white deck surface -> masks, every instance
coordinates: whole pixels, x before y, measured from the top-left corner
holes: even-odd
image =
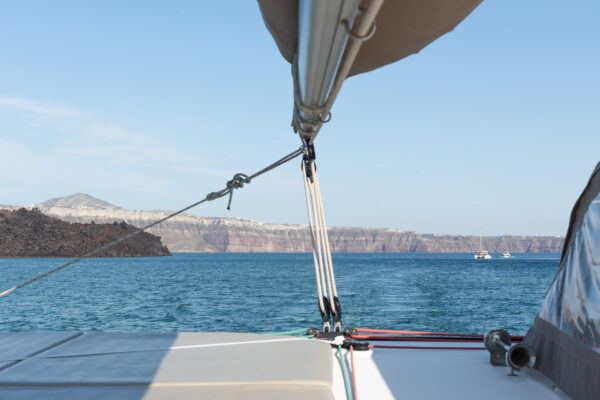
[[[231,399],[346,399],[345,387],[336,353],[327,342],[304,338],[228,333],[76,333],[50,332],[0,333],[0,399],[190,399],[194,398]],[[551,383],[535,374],[521,374],[508,377],[509,367],[491,367],[488,352],[475,350],[422,350],[374,349],[362,352],[354,351],[358,399],[381,399],[394,398],[417,399],[542,399],[563,398],[562,394],[552,389]],[[381,345],[482,347],[480,343],[372,342]],[[350,367],[349,353],[344,351],[344,357]]]
[[[328,343],[301,338],[229,333],[110,333],[60,334],[30,333],[0,333],[0,399],[238,399],[332,399],[332,358]]]
[[[481,399],[489,400],[500,399],[561,399],[568,398],[561,392],[554,389],[552,383],[536,371],[509,376],[510,367],[495,367],[490,364],[488,350],[463,350],[387,349],[375,348],[365,352],[354,352],[357,381],[357,393],[359,399]],[[371,344],[387,346],[460,347],[483,347],[483,343],[447,342],[408,342],[370,341]],[[389,391],[384,390],[381,384],[374,383],[384,380]],[[349,354],[344,355],[349,363]]]

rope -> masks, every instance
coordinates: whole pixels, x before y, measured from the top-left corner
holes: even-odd
[[[316,204],[316,197],[317,195],[314,180],[312,183],[309,178],[305,178],[308,185],[310,196],[312,212],[312,219],[308,223],[314,228],[312,228],[315,233],[315,241],[317,245],[317,254],[319,261],[320,272],[323,286],[329,300],[330,306],[331,306],[333,298],[332,296],[330,276],[323,253],[324,251],[324,245],[322,233],[322,226],[320,223],[320,218],[318,206]],[[311,171],[314,172],[313,163],[311,163]]]
[[[309,220],[309,228],[312,246],[312,250],[315,272],[317,287],[319,307],[322,314],[328,313],[323,302],[322,285],[320,271],[320,266],[317,255],[316,250],[317,246],[315,240],[315,233],[313,227],[312,220],[312,216],[310,204],[310,199],[308,186],[306,174],[305,163],[302,161],[303,179],[304,185],[306,198],[307,212]]]
[[[326,287],[327,295],[329,299],[330,308],[333,302],[333,298],[331,284],[331,280],[327,263],[326,258],[324,254],[325,248],[324,236],[322,224],[321,225],[320,211],[318,207],[316,198],[317,196],[317,192],[314,181],[315,181],[313,163],[312,161],[310,167],[313,178],[313,182],[307,179],[309,188],[314,221],[312,222],[316,235],[317,251],[320,262],[321,273],[323,281],[323,285]]]
[[[299,329],[281,332],[274,332],[266,333],[266,335],[292,335],[302,333],[306,333],[308,329],[309,328],[302,328],[304,329]]]
[[[354,400],[358,400],[356,380],[356,375],[354,359],[354,352],[353,345],[350,345],[351,364],[351,368],[352,384],[354,396]]]
[[[406,330],[390,330],[376,329],[360,328],[356,328],[356,331],[361,332],[384,333],[396,334],[413,335],[426,335],[447,336],[451,336],[470,337],[479,338],[483,339],[484,335],[478,334],[451,333],[441,332],[418,331]]]
[[[315,183],[316,190],[317,196],[317,204],[319,211],[321,225],[323,228],[323,239],[325,247],[325,254],[327,258],[328,268],[329,277],[331,282],[332,294],[335,297],[337,297],[337,291],[334,272],[333,271],[333,266],[329,239],[325,221],[324,210],[320,188],[319,180],[317,172],[313,162],[311,166]],[[331,307],[334,312],[336,311],[335,304]]]
[[[483,340],[475,338],[445,337],[437,337],[401,336],[394,336],[372,335],[363,335],[359,334],[350,336],[354,339],[363,340],[390,341],[395,341],[418,342],[460,342],[479,343]]]
[[[85,254],[38,276],[4,291],[0,295],[2,297],[14,291],[37,281],[91,256],[95,255],[128,239],[142,232],[163,222],[180,214],[205,202],[214,200],[229,194],[228,209],[230,209],[233,191],[243,187],[244,183],[250,183],[251,180],[303,154],[305,150],[303,146],[255,173],[249,176],[239,173],[234,175],[233,179],[227,182],[225,188],[217,192],[208,193],[205,198],[177,211],[172,213],[167,216],[136,230]]]
[[[330,246],[325,218],[323,205],[317,171],[313,160],[307,155],[302,163],[303,178],[306,198],[309,228],[313,250],[313,259],[315,267],[315,272],[320,311],[323,319],[323,331],[328,332],[330,329],[329,315],[330,311],[335,325],[333,330],[341,332],[341,311],[338,298]]]
[[[347,398],[349,400],[354,400],[351,386],[349,380],[348,374],[345,363],[342,356],[341,345],[337,344],[338,352],[338,356],[342,371],[344,380],[345,387]]]
[[[251,179],[246,175],[244,174],[238,173],[234,175],[233,179],[227,182],[227,188],[230,189],[227,210],[230,210],[234,188],[235,189],[243,188],[244,183],[251,183]]]
[[[411,349],[419,350],[417,349],[426,350],[486,350],[486,347],[437,347],[415,346],[395,346],[373,345],[369,345],[369,348],[395,349]]]

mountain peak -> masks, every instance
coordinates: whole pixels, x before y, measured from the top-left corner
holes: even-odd
[[[40,204],[41,206],[48,207],[61,207],[81,209],[118,209],[120,208],[109,203],[91,196],[85,193],[76,193],[72,195],[50,199]]]

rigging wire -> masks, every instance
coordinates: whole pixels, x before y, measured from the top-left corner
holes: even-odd
[[[214,200],[229,195],[228,205],[227,209],[230,209],[234,189],[243,188],[243,185],[251,182],[255,178],[267,172],[284,164],[300,155],[305,153],[305,145],[301,147],[262,169],[249,176],[241,173],[235,174],[233,178],[226,183],[226,187],[216,192],[209,193],[202,199],[165,217],[151,223],[87,253],[55,268],[0,293],[0,298],[12,292],[35,282],[78,262],[84,259],[95,255],[128,239],[146,230],[180,214],[205,202]]]

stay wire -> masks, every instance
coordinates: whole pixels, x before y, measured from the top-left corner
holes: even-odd
[[[212,192],[206,195],[206,197],[165,217],[151,223],[87,253],[55,268],[0,293],[0,298],[16,290],[31,284],[82,260],[97,254],[126,240],[146,230],[172,218],[205,202],[214,200],[229,195],[228,210],[231,204],[231,197],[235,189],[242,188],[244,183],[249,183],[255,178],[271,170],[280,166],[297,157],[305,152],[305,147],[301,146],[300,148],[276,161],[264,168],[249,176],[242,174],[235,174],[232,180],[228,181],[225,188],[217,192]]]

